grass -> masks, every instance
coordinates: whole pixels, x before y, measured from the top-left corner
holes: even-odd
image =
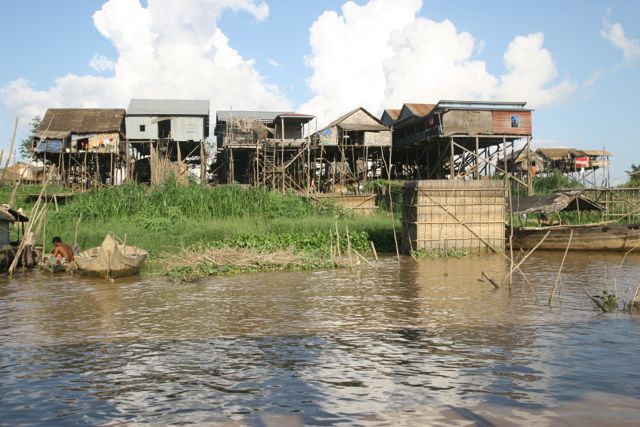
[[[147,272],[162,273],[182,277],[240,271],[269,271],[275,269],[299,269],[324,267],[330,264],[331,249],[336,243],[335,226],[340,225],[340,246],[344,252],[347,246],[345,231],[349,228],[352,247],[362,253],[369,252],[371,240],[380,252],[395,251],[393,240],[393,227],[390,216],[383,212],[370,216],[357,216],[336,206],[331,202],[317,202],[312,199],[291,194],[280,194],[257,188],[248,189],[237,186],[224,186],[212,188],[196,185],[184,187],[172,180],[163,185],[151,188],[143,185],[132,184],[80,193],[56,211],[51,205],[46,226],[46,235],[38,237],[47,252],[51,250],[50,238],[58,234],[65,242],[74,243],[76,222],[81,218],[76,242],[84,249],[99,245],[108,231],[127,239],[128,244],[146,249],[150,254]],[[183,260],[195,252],[226,251],[232,248],[261,254],[290,251],[297,258],[295,263],[277,263],[213,265],[207,261],[190,266],[184,270],[175,266],[169,268],[162,265],[167,256]]]
[[[418,259],[425,258],[460,258],[468,255],[468,252],[453,248],[437,248],[428,250],[424,249],[420,249],[410,252],[414,257]]]
[[[14,204],[12,207],[16,209],[21,208],[26,210],[30,209],[33,203],[27,201],[27,196],[33,195],[37,195],[42,191],[42,186],[37,184],[32,184],[26,185],[22,184],[17,187],[16,194],[16,199]],[[8,203],[14,190],[15,186],[6,184],[4,185],[0,185],[0,203]],[[68,190],[56,185],[47,185],[47,192],[49,193],[68,192]]]

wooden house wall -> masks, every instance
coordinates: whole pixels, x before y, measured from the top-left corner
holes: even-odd
[[[296,123],[292,124],[288,124],[285,118],[285,130],[284,139],[302,139],[302,127]],[[282,128],[280,123],[277,123],[276,126],[275,139],[282,139]]]
[[[493,130],[492,121],[492,115],[491,111],[461,110],[449,110],[442,114],[443,132],[445,136],[457,134],[466,134],[470,135],[483,134],[491,134]]]
[[[494,134],[505,135],[517,135],[528,136],[532,135],[532,118],[531,111],[493,111],[492,114],[493,129],[492,130]],[[520,115],[520,126],[517,128],[511,127],[511,115]]]
[[[394,124],[395,120],[385,111],[382,116],[380,120],[386,125],[390,127]]]
[[[381,131],[377,132],[369,131],[364,131],[364,145],[369,146],[386,147],[391,146],[391,131]]]
[[[203,117],[186,116],[184,117],[175,117],[171,119],[171,139],[178,141],[203,141],[205,137],[205,132],[204,128],[205,124]]]
[[[402,247],[405,252],[416,250],[453,249],[471,252],[482,252],[503,251],[505,244],[505,213],[506,205],[504,183],[496,181],[429,180],[405,183],[403,197],[403,228]]]
[[[361,109],[356,111],[341,122],[336,125],[346,128],[357,128],[357,126],[362,126],[379,125],[379,123],[366,113]]]
[[[158,119],[156,117],[146,116],[128,116],[125,118],[126,126],[126,135],[128,140],[153,140],[158,138],[158,126],[157,122],[152,123],[152,120]],[[145,126],[145,130],[141,132],[140,128],[141,124]]]
[[[116,153],[119,151],[119,147],[120,137],[119,133],[101,133],[97,134],[88,136],[87,147],[88,151],[95,152],[109,152]]]

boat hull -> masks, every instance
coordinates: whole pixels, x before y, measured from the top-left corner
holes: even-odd
[[[531,249],[543,241],[537,248],[543,250],[565,250],[569,244],[569,250],[578,251],[628,251],[636,248],[640,251],[640,224],[590,224],[588,225],[578,225],[532,228],[517,228],[513,230],[512,248],[517,249]],[[547,233],[550,234],[542,241]],[[509,229],[506,237],[510,235]]]

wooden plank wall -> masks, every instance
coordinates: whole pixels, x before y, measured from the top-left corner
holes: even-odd
[[[493,134],[516,135],[528,136],[532,135],[532,118],[531,111],[492,111],[493,123]],[[511,115],[520,115],[520,128],[515,128],[511,127]]]
[[[453,249],[475,253],[490,253],[494,251],[487,244],[498,251],[503,251],[505,244],[505,187],[502,181],[429,180],[425,181],[409,182],[405,184],[403,198],[404,203],[402,248],[405,253],[414,250]]]
[[[444,113],[442,118],[443,124],[443,132],[445,135],[464,134],[474,135],[479,134],[490,134],[492,131],[492,116],[490,111],[451,110]]]

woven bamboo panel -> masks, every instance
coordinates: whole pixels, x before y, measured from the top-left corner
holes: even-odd
[[[505,250],[505,213],[506,207],[504,182],[498,181],[431,180],[408,182],[404,185],[403,201],[403,227],[402,246],[404,253],[413,250],[453,249],[475,253],[482,253]]]

